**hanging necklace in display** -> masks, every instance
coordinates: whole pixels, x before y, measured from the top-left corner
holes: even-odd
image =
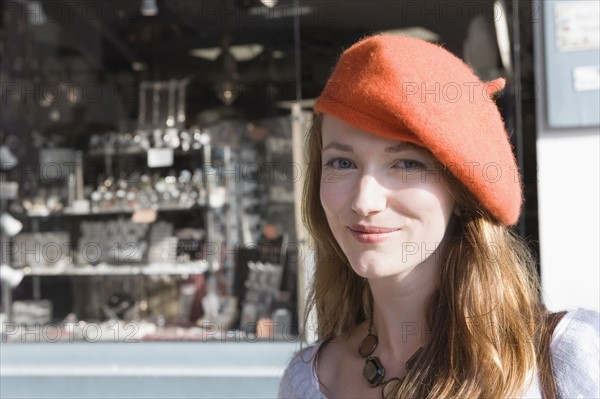
[[[396,377],[385,380],[385,370],[380,360],[375,356],[371,356],[378,345],[378,337],[373,334],[373,317],[370,318],[368,334],[360,343],[358,348],[358,352],[360,356],[366,359],[363,371],[364,376],[372,387],[376,387],[382,384],[382,399],[395,397],[403,381],[404,377],[400,378]],[[407,374],[418,358],[424,348],[421,347],[408,359],[405,365],[405,370]]]

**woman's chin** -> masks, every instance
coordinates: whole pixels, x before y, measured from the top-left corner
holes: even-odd
[[[355,273],[364,278],[371,279],[375,279],[393,276],[400,274],[404,271],[406,271],[405,267],[401,267],[388,265],[382,262],[369,262],[367,263],[358,263],[352,266]]]

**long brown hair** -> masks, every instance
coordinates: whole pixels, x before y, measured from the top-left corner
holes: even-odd
[[[458,223],[454,223],[452,239],[442,249],[442,269],[438,290],[431,300],[428,311],[429,329],[432,333],[432,340],[405,379],[398,394],[398,398],[482,397],[514,397],[521,393],[532,371],[536,366],[535,333],[543,312],[543,307],[539,300],[539,282],[535,268],[535,263],[526,243],[508,227],[499,224],[492,218],[456,178],[442,168],[444,175],[461,211]],[[353,271],[329,228],[320,199],[322,137],[321,132],[322,116],[316,115],[307,138],[307,153],[308,169],[303,192],[303,220],[314,241],[316,264],[308,305],[317,312],[317,333],[319,340],[325,341],[348,334],[352,328],[364,321],[370,312],[372,297],[362,278]]]

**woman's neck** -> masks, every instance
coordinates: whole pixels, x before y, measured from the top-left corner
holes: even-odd
[[[369,281],[370,288],[374,299],[374,307],[373,316],[374,332],[379,338],[379,347],[390,353],[392,358],[399,359],[409,357],[420,347],[428,343],[431,332],[427,322],[427,308],[432,297],[438,287],[438,281],[440,273],[440,264],[433,259],[429,259],[416,267],[409,274],[395,278],[385,278]]]

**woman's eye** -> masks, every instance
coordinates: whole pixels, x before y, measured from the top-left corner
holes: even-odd
[[[423,163],[418,161],[412,160],[402,160],[396,163],[396,167],[403,169],[412,170],[419,169],[423,169],[427,166]]]
[[[349,169],[354,167],[354,165],[351,160],[341,158],[337,158],[329,161],[325,163],[325,167],[329,168],[342,169]]]

